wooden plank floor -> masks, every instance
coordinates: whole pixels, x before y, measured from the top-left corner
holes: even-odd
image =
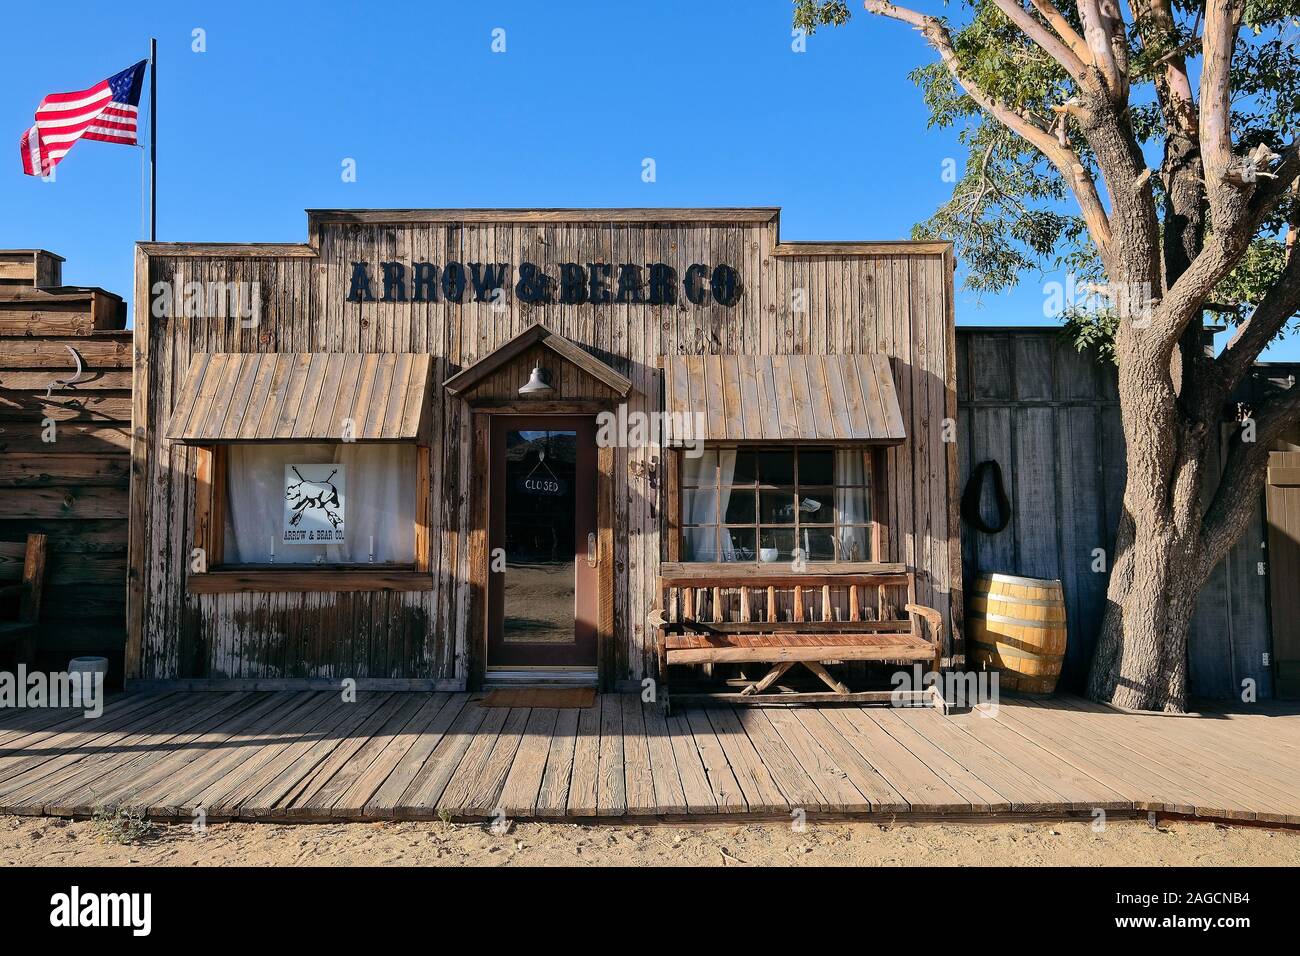
[[[92,721],[72,711],[0,711],[0,813],[84,816],[114,805],[143,808],[153,819],[188,819],[201,807],[208,818],[289,821],[494,817],[607,819],[785,817],[798,810],[811,818],[978,819],[1162,812],[1274,824],[1300,824],[1300,708],[1278,704],[1236,709],[1208,706],[1195,717],[1123,714],[1077,698],[1002,702],[995,715],[848,706],[690,709],[667,714],[631,695],[603,695],[589,709],[483,708],[471,694],[370,693],[349,704],[330,692],[159,693],[118,696]]]

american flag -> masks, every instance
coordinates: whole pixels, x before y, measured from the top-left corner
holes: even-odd
[[[24,174],[46,176],[63,158],[78,139],[130,145],[136,145],[138,110],[147,59],[138,63],[83,91],[51,94],[43,99],[35,114],[35,124],[21,137],[20,148]]]

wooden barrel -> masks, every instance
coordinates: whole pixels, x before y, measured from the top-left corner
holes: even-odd
[[[977,668],[995,669],[1000,673],[999,683],[1001,690],[1030,695],[1048,695],[1054,691],[1059,677],[1067,641],[1066,614],[1060,581],[1019,577],[996,573],[982,573],[977,579],[972,595],[967,627],[970,655]]]

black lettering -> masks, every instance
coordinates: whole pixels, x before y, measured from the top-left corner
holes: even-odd
[[[612,267],[605,263],[588,263],[589,277],[589,297],[592,304],[608,304],[611,300],[611,292],[608,286],[608,280],[612,273]]]
[[[715,300],[721,305],[729,307],[734,306],[739,299],[740,289],[739,277],[735,269],[728,265],[723,264],[716,267],[712,273],[710,286]]]
[[[471,273],[475,300],[480,302],[492,300],[494,296],[490,294],[503,287],[508,269],[508,264],[502,263],[482,265],[478,263],[469,263]]]
[[[649,267],[649,305],[675,305],[677,301],[677,271],[670,266],[662,263],[650,263]]]
[[[380,262],[383,278],[383,289],[381,301],[390,302],[395,301],[402,302],[406,301],[405,268],[402,263],[394,261]]]
[[[618,304],[641,303],[645,301],[642,288],[642,279],[640,266],[633,264],[623,264],[619,266],[618,288],[615,300]]]
[[[350,288],[346,301],[358,302],[365,301],[374,301],[374,297],[371,291],[370,280],[366,262],[353,262],[352,267],[352,272]]]
[[[546,303],[551,303],[551,284],[549,278],[536,264],[525,262],[519,265],[519,280],[516,285],[516,294],[520,301],[531,304]]]
[[[560,304],[581,304],[587,302],[587,272],[580,263],[561,263],[560,267],[559,300]]]
[[[687,268],[684,283],[686,298],[694,305],[698,306],[707,304],[708,294],[704,282],[709,273],[708,266],[700,264],[693,264]]]
[[[460,262],[451,262],[444,267],[441,281],[441,285],[444,296],[449,302],[461,303],[466,286],[466,276],[464,268]]]
[[[415,262],[412,267],[412,302],[437,302],[437,267],[431,262]]]

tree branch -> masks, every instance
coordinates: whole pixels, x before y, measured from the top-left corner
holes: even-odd
[[[1280,154],[1280,159],[1272,171],[1274,178],[1269,178],[1259,185],[1251,197],[1249,208],[1252,225],[1256,229],[1278,204],[1291,186],[1300,176],[1300,140],[1296,140]]]
[[[1086,65],[1093,65],[1091,54],[1085,42],[1050,0],[1031,0],[1034,7],[1045,19],[1080,61]]]
[[[1127,102],[1128,92],[1127,76],[1117,55],[1116,36],[1124,44],[1123,21],[1112,15],[1102,7],[1118,10],[1111,0],[1079,0],[1077,6],[1084,31],[1083,37],[1092,55],[1092,61],[1100,73],[1114,102]],[[1116,30],[1117,22],[1121,29]]]
[[[1203,518],[1201,534],[1203,560],[1210,569],[1219,562],[1236,542],[1258,506],[1258,496],[1263,484],[1271,446],[1286,430],[1300,419],[1300,382],[1267,400],[1254,413],[1255,433],[1253,442],[1240,442],[1240,432],[1230,447],[1215,495]]]
[[[1156,87],[1166,121],[1194,142],[1197,138],[1199,122],[1186,63],[1186,49],[1174,46],[1157,62],[1162,68],[1156,79]],[[1175,23],[1171,0],[1132,0],[1131,6],[1145,47],[1150,47],[1161,37],[1175,38]]]
[[[1226,395],[1232,390],[1262,352],[1300,309],[1300,256],[1293,241],[1300,226],[1300,201],[1292,210],[1291,223],[1287,238],[1290,244],[1283,270],[1265,294],[1247,321],[1240,325],[1229,343],[1215,361],[1215,367],[1221,379],[1220,387]],[[1296,198],[1300,200],[1300,190]]]
[[[1217,231],[1230,231],[1235,224],[1222,187],[1228,180],[1228,175],[1234,161],[1231,137],[1231,60],[1244,8],[1244,0],[1212,0],[1206,7],[1206,17],[1202,41],[1202,63],[1200,109],[1200,138],[1205,176],[1213,223]]]
[[[951,74],[981,109],[1029,142],[1049,159],[1071,187],[1093,239],[1103,257],[1107,254],[1111,239],[1109,220],[1097,192],[1096,185],[1072,150],[1062,146],[1051,133],[1008,105],[989,96],[963,77],[960,62],[946,26],[940,19],[897,6],[885,0],[865,0],[864,5],[868,12],[904,22],[918,29],[939,54]]]
[[[1059,39],[1043,24],[1032,16],[1021,4],[1020,0],[994,0],[995,5],[1030,39],[1037,44],[1050,56],[1082,87],[1086,82],[1086,65],[1068,44]]]

